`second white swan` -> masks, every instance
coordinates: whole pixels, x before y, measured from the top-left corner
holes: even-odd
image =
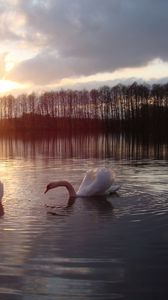
[[[64,180],[51,182],[47,185],[45,192],[46,193],[51,189],[62,186],[66,187],[69,193],[69,197],[71,198],[82,197],[103,196],[116,192],[120,187],[119,185],[114,185],[115,175],[113,171],[109,168],[102,167],[104,168],[98,168],[87,171],[87,172],[77,192],[75,192],[75,190],[71,183],[68,183],[70,182]]]
[[[4,193],[4,186],[2,182],[0,180],[0,202],[2,200]]]

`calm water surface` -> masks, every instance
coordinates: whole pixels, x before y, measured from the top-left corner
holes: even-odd
[[[0,300],[21,300],[92,299],[106,300],[111,299],[141,300],[148,299],[168,299],[168,189],[168,172],[167,145],[145,145],[128,142],[120,138],[89,137],[68,139],[59,138],[35,140],[7,139],[0,139],[0,163],[1,179],[6,187],[0,214],[4,211],[4,215],[0,217]],[[79,198],[73,203],[69,202],[66,190],[62,188],[55,189],[44,195],[45,186],[51,180],[68,179],[77,189],[87,169],[101,166],[108,166],[115,170],[118,182],[122,185],[118,193],[104,200]]]

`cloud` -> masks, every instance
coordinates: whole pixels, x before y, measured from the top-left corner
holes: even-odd
[[[101,87],[106,86],[113,87],[119,84],[121,84],[127,86],[128,86],[136,82],[139,84],[141,84],[151,86],[154,84],[167,84],[168,82],[168,77],[164,77],[159,79],[152,78],[149,80],[144,80],[143,78],[139,77],[140,78],[135,77],[132,77],[128,78],[123,78],[111,80],[93,81],[91,81],[83,83],[78,82],[73,84],[67,84],[66,87],[67,89],[78,90],[86,89],[89,90],[97,88],[97,89]],[[60,89],[60,88],[61,87],[57,88]]]
[[[75,0],[71,1],[67,0],[29,0],[31,1],[23,0],[18,3],[18,10],[26,18],[26,24],[24,28],[24,39],[39,47],[39,53],[35,56],[16,65],[14,69],[8,74],[8,78],[20,81],[32,82],[38,84],[42,83],[46,84],[61,80],[63,78],[75,76],[90,75],[103,72],[112,72],[121,68],[140,66],[146,65],[150,61],[156,58],[168,61],[168,41],[167,36],[168,20],[167,16],[168,6],[168,0],[112,0]]]
[[[104,62],[95,56],[95,58],[91,58],[89,57],[81,59],[80,57],[65,57],[67,56],[60,57],[54,52],[47,53],[43,52],[34,57],[25,61],[24,61],[19,64],[11,71],[7,77],[9,79],[21,82],[25,82],[39,84],[46,84],[53,83],[54,81],[58,82],[64,78],[73,77],[75,78],[79,76],[87,76],[91,74],[95,74],[101,70],[111,70],[108,65],[108,61],[106,61],[106,68],[104,68],[105,60]]]
[[[0,36],[1,42],[4,41],[20,40],[21,38],[20,34],[17,31],[20,24],[21,14],[18,9],[17,11],[18,6],[18,2],[15,0],[9,0],[5,1],[0,1]]]
[[[2,80],[5,74],[5,63],[6,53],[1,53],[0,56],[0,80]]]

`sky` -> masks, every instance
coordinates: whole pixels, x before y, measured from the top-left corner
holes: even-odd
[[[1,42],[0,49],[0,95],[28,93],[65,88],[79,89],[84,88],[97,88],[103,85],[114,85],[120,82],[128,84],[134,81],[154,83],[159,82],[168,82],[168,40],[167,36],[168,20],[167,14],[168,10],[168,0],[162,0],[40,0],[0,0],[0,38]]]

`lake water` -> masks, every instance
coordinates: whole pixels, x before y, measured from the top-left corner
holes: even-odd
[[[60,137],[37,138],[0,138],[0,168],[1,178],[5,187],[5,194],[2,201],[0,223],[0,300],[26,300],[97,299],[101,300],[122,299],[132,300],[159,299],[168,299],[168,153],[166,144],[155,145],[148,143],[140,143],[120,137],[90,136],[66,138]],[[63,188],[51,190],[44,196],[44,191],[47,183],[54,180],[65,179],[69,180],[77,189],[85,173],[88,169],[103,166],[111,167],[117,173],[116,181],[122,185],[118,193],[104,200],[79,198],[73,203],[69,203],[67,191]]]

